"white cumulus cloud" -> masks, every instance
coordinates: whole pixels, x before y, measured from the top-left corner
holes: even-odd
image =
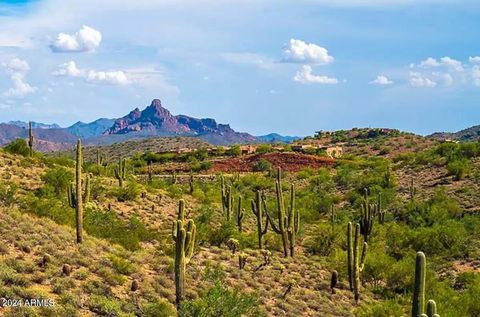
[[[18,58],[14,58],[10,60],[11,61],[1,63],[3,69],[4,68],[6,72],[12,74],[12,73],[21,72],[28,72],[30,69],[29,64],[25,61]]]
[[[425,87],[432,88],[437,86],[437,83],[431,79],[426,77],[419,73],[415,72],[411,72],[410,75],[410,85],[413,87]]]
[[[298,63],[310,64],[323,65],[328,64],[334,62],[334,57],[329,55],[327,49],[315,44],[311,43],[307,43],[301,40],[294,39],[290,39],[289,44],[284,49],[284,55],[283,62]]]
[[[384,75],[378,75],[375,79],[370,82],[370,84],[385,85],[390,85],[394,83],[394,82]]]
[[[123,85],[129,84],[130,82],[126,73],[126,72],[117,70],[111,71],[100,71],[92,69],[88,70],[86,69],[78,68],[74,61],[70,61],[63,64],[59,65],[59,69],[51,73],[56,76],[73,77],[78,77],[83,78],[86,82],[96,84]]]
[[[464,68],[461,61],[456,60],[451,58],[447,56],[440,58],[440,60],[434,59],[436,58],[429,57],[425,60],[421,62],[420,61],[419,67],[424,68],[434,68],[443,66],[451,70],[452,70],[460,72],[464,70]]]
[[[3,97],[16,97],[20,98],[37,91],[37,87],[32,86],[27,82],[25,78],[27,74],[30,69],[28,62],[24,60],[18,58],[14,58],[9,61],[5,62],[4,61],[1,65],[5,72],[10,75],[10,77],[13,86],[3,93]]]
[[[83,77],[82,76],[84,75],[84,71],[77,68],[76,64],[74,61],[70,61],[63,64],[59,65],[59,69],[53,72],[53,75],[60,76]]]
[[[89,52],[93,51],[100,45],[102,38],[101,32],[89,26],[83,25],[81,29],[74,34],[59,33],[56,38],[50,46],[51,50],[54,52]]]
[[[86,77],[86,81],[92,83],[102,84],[121,85],[125,85],[129,83],[129,81],[124,71],[100,71],[90,70]]]
[[[296,73],[293,79],[298,82],[305,84],[315,83],[320,84],[336,84],[338,83],[338,79],[325,76],[315,75],[312,73],[312,69],[311,66],[307,65],[303,65],[301,69]]]
[[[480,87],[480,66],[476,65],[472,68],[471,77],[472,75],[472,82],[474,86]]]
[[[476,56],[472,57],[469,57],[469,62],[472,64],[480,64],[480,56]]]

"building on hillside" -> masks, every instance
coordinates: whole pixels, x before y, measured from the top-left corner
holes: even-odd
[[[340,158],[343,154],[343,148],[339,146],[330,146],[325,149],[325,151],[328,157],[333,158]]]
[[[252,145],[244,145],[240,146],[241,155],[251,154],[255,153],[257,148],[256,146]]]

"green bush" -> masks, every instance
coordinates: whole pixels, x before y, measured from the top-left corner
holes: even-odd
[[[159,301],[155,300],[156,301],[146,303],[143,308],[142,316],[147,317],[169,317],[176,316],[176,311],[172,304],[166,301],[162,300]]]
[[[180,306],[179,313],[179,317],[250,317],[248,316],[255,317],[265,316],[267,315],[258,308],[258,301],[256,297],[248,295],[241,291],[229,289],[220,282],[217,282],[214,286],[202,294],[195,300],[183,301]]]
[[[48,169],[46,173],[41,176],[42,181],[48,186],[50,186],[53,188],[56,195],[59,196],[65,193],[68,187],[73,181],[73,173],[65,168],[60,166],[59,166]]]
[[[253,171],[256,172],[262,172],[269,171],[272,169],[272,165],[268,160],[264,159],[260,159],[258,162],[253,165]]]
[[[0,205],[2,205],[6,207],[10,207],[15,201],[15,194],[18,190],[18,186],[14,183],[10,182],[0,182]]]
[[[18,154],[24,156],[29,156],[30,152],[30,150],[26,141],[26,140],[19,138],[17,138],[17,139],[8,144],[4,147],[5,151],[6,151],[13,154]]]
[[[117,187],[112,190],[112,194],[116,197],[119,202],[132,201],[138,198],[142,190],[142,188],[139,184],[132,180],[127,182],[126,186],[122,187]]]
[[[454,176],[455,180],[461,180],[463,179],[470,173],[471,169],[471,162],[467,159],[460,159],[452,161],[447,165],[448,176],[449,175]]]

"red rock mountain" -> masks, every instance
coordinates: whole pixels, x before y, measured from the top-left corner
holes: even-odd
[[[137,108],[132,111],[127,115],[116,120],[112,127],[105,131],[104,135],[119,135],[132,133],[139,135],[173,136],[177,135],[196,136],[215,144],[224,144],[239,143],[258,142],[257,138],[247,133],[240,133],[235,131],[227,124],[219,124],[213,119],[208,118],[204,119],[198,119],[183,115],[172,115],[169,110],[163,107],[159,99],[154,99],[150,105],[142,111]]]

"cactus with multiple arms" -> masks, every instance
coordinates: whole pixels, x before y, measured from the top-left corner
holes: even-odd
[[[281,235],[282,239],[284,257],[294,256],[294,251],[296,236],[299,230],[300,219],[299,214],[295,209],[295,194],[294,185],[292,184],[290,188],[290,205],[288,211],[288,215],[285,214],[285,208],[282,190],[281,175],[281,169],[278,167],[277,172],[276,191],[277,207],[278,226],[274,224],[273,220],[270,216],[266,208],[265,209],[266,214],[274,232]]]
[[[223,175],[221,177],[221,186],[222,204],[222,208],[228,222],[229,220],[230,222],[233,209],[234,200],[233,197],[231,185],[226,186],[225,181]]]
[[[265,206],[265,201],[266,200],[262,199],[262,196],[259,190],[256,193],[255,199],[252,199],[251,202],[252,211],[254,214],[256,218],[257,227],[258,245],[259,249],[263,249],[263,243],[262,239],[265,234],[267,233],[268,229],[268,217],[264,218],[263,216],[262,201]]]
[[[239,232],[242,232],[243,230],[242,221],[243,223],[244,215],[244,211],[242,208],[242,198],[243,197],[239,196],[238,201],[238,205],[236,215],[236,219],[237,225]]]
[[[190,261],[193,255],[195,242],[196,227],[194,221],[190,219],[185,221],[184,201],[180,200],[177,220],[173,224],[172,236],[175,243],[175,265],[174,263],[175,273],[176,299],[177,307],[184,298],[185,292],[185,274],[186,266]]]
[[[243,270],[245,266],[247,261],[248,255],[245,253],[239,253],[238,256],[239,265],[239,269]]]
[[[123,187],[123,183],[126,178],[126,160],[124,159],[119,159],[118,165],[114,168],[115,177],[118,181],[119,183],[119,187]]]
[[[33,132],[32,123],[30,120],[29,125],[29,137],[28,141],[29,151],[30,156],[33,156],[33,152],[34,152],[33,148],[34,144],[34,137]]]
[[[376,208],[375,204],[370,204],[368,200],[367,188],[366,190],[365,188],[364,199],[364,200],[362,204],[362,209],[360,219],[359,218],[360,231],[364,238],[364,241],[367,242],[370,235],[372,231],[373,227],[374,220],[374,216]]]
[[[75,208],[76,230],[76,239],[77,243],[82,243],[83,239],[83,204],[84,198],[82,194],[82,147],[81,142],[79,139],[77,142],[76,161],[75,184],[75,191],[72,184],[68,189],[68,197],[69,205],[73,208]],[[85,193],[85,202],[88,202],[90,194],[89,183],[90,185],[88,174],[87,177]]]
[[[352,223],[349,222],[347,228],[347,243],[348,265],[348,269],[350,289],[353,290],[355,302],[358,303],[359,299],[360,278],[360,274],[363,270],[365,262],[367,249],[368,247],[367,242],[363,242],[363,248],[362,246],[361,257],[359,253],[360,233],[360,225],[355,223],[355,232],[352,238]]]

